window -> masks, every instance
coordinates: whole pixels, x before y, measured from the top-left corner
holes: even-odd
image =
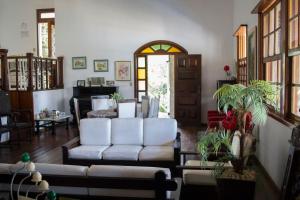
[[[247,73],[248,73],[247,70],[247,25],[241,25],[235,33],[235,34],[237,41],[237,81],[242,84],[247,85],[248,80]]]
[[[38,56],[41,57],[45,58],[50,57],[55,57],[55,13],[54,9],[40,9],[38,10],[37,11],[37,27],[38,43],[37,48],[38,46]]]
[[[281,2],[279,2],[270,8],[270,9],[263,13],[263,34],[262,38],[263,44],[263,79],[268,81],[275,85],[283,86],[282,77],[282,73],[281,50],[280,46],[281,38]],[[278,95],[277,100],[277,104],[276,108],[274,108],[276,112],[282,112],[283,107],[282,104],[283,100],[282,99],[283,96],[282,91]]]
[[[290,104],[292,104],[288,107],[290,108],[289,113],[292,118],[296,117],[300,117],[300,53],[299,46],[300,48],[299,41],[299,18],[300,14],[299,7],[299,0],[289,0],[288,3],[288,43],[289,55],[290,67],[289,71],[291,75],[290,74],[291,87],[289,88]]]

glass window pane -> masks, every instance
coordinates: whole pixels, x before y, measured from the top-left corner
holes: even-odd
[[[280,37],[281,37],[280,33],[281,33],[279,29],[277,32],[276,30],[275,37],[275,54],[280,54]]]
[[[164,44],[160,46],[162,47],[161,48],[166,51],[172,46]]]
[[[277,67],[277,82],[280,83],[281,83],[281,60],[278,60]]]
[[[146,70],[144,69],[138,69],[138,79],[145,79],[146,77]]]
[[[272,63],[271,62],[267,62],[266,65],[266,78],[265,76],[266,80],[267,81],[271,81],[272,79]]]
[[[39,54],[41,54],[38,56],[44,57],[48,57],[49,54],[48,49],[48,23],[39,23],[38,26],[38,34],[39,48],[38,46],[39,50]]]
[[[281,3],[279,3],[276,7],[276,26],[274,27],[279,28],[281,23],[280,24],[281,14]]]
[[[144,57],[138,57],[138,68],[145,68],[146,64],[146,58]]]
[[[296,115],[299,116],[300,116],[300,111],[299,113],[300,105],[300,87],[292,87],[292,99],[291,112]]]
[[[297,14],[298,12],[298,0],[289,0],[289,18],[291,18]]]
[[[146,90],[146,81],[142,80],[144,81],[140,81],[139,79],[138,84],[138,90]]]
[[[290,20],[289,27],[289,47],[290,49],[298,47],[298,17],[296,17],[296,18],[291,21]]]
[[[160,44],[155,45],[151,46],[151,48],[155,51],[160,50],[161,47]]]
[[[41,13],[41,18],[44,19],[55,18],[55,13]]]
[[[181,52],[178,48],[174,47],[172,47],[167,51],[170,53],[177,53]]]
[[[268,14],[264,15],[264,20],[263,24],[264,22],[263,33],[264,36],[268,34],[269,30],[268,32],[268,28],[269,20],[268,19],[269,15]]]
[[[141,102],[142,100],[142,96],[146,96],[146,92],[138,92],[138,101]]]
[[[273,56],[274,54],[274,33],[270,35],[269,38],[269,56]]]
[[[149,47],[145,49],[140,53],[154,53],[154,52],[152,48]]]
[[[265,38],[264,39],[264,43],[263,47],[264,51],[264,58],[267,57],[268,57],[268,39],[270,38],[267,37]]]
[[[273,8],[270,12],[269,17],[269,21],[270,19],[269,24],[269,32],[273,32],[274,31],[274,27],[275,23],[274,24],[275,20],[275,11]]]
[[[300,56],[295,56],[293,57],[292,70],[292,83],[296,84],[300,84]]]
[[[272,64],[272,68],[271,75],[272,73],[271,80],[270,81],[274,83],[278,82],[278,73],[277,69],[278,71],[277,65],[277,61],[273,61]]]

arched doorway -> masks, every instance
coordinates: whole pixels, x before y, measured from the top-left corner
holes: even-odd
[[[200,118],[201,112],[200,108],[201,102],[201,93],[199,94],[201,82],[201,55],[193,55],[189,56],[187,50],[181,46],[173,42],[164,40],[156,40],[148,43],[137,49],[134,55],[135,59],[134,65],[135,95],[139,102],[141,101],[141,97],[145,95],[152,96],[160,96],[160,111],[164,112],[175,118],[183,123],[190,121],[191,118],[194,122],[188,124],[195,124],[196,120],[200,125]]]

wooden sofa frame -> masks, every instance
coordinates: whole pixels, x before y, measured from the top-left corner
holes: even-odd
[[[106,160],[100,159],[102,160],[88,159],[75,159],[69,158],[69,154],[68,153],[69,149],[70,149],[79,145],[80,145],[80,140],[78,136],[67,143],[62,146],[63,160],[63,164],[76,165],[90,166],[93,165],[116,165],[137,166],[145,166],[158,167],[169,168],[174,176],[176,173],[176,165],[180,165],[180,158],[181,144],[180,133],[177,133],[177,135],[176,139],[174,143],[174,160],[172,161],[139,161],[118,160]]]
[[[50,185],[54,186],[77,187],[95,188],[118,189],[143,190],[155,190],[155,198],[127,197],[121,197],[101,196],[81,195],[57,194],[58,200],[62,197],[67,197],[81,199],[85,200],[86,199],[126,199],[130,200],[145,199],[168,200],[174,200],[167,197],[166,192],[169,191],[175,191],[177,188],[177,183],[172,179],[170,180],[166,178],[166,174],[162,171],[155,172],[155,179],[144,178],[104,177],[79,176],[61,175],[51,175],[43,174],[43,179],[48,181]],[[5,183],[10,184],[12,176],[11,174],[0,174],[0,183]],[[26,175],[19,175],[15,179],[15,183],[19,183]],[[34,183],[27,179],[23,184],[30,185],[34,185]],[[28,196],[37,195],[33,193]]]

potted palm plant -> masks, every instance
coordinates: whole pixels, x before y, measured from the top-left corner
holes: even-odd
[[[252,80],[248,86],[240,85],[242,84],[228,85],[224,85],[214,93],[214,98],[218,97],[218,108],[222,108],[227,116],[222,122],[222,128],[215,133],[211,133],[207,136],[200,139],[198,143],[198,147],[202,160],[207,160],[208,157],[206,151],[213,150],[216,156],[221,149],[222,154],[219,158],[223,161],[231,161],[234,170],[230,171],[222,169],[222,165],[219,166],[217,175],[218,189],[228,194],[222,194],[223,198],[228,199],[236,199],[233,195],[232,188],[235,188],[235,192],[243,191],[243,194],[237,198],[245,199],[245,193],[250,194],[249,199],[253,198],[255,182],[255,173],[252,171],[244,171],[248,158],[252,151],[255,143],[255,139],[252,133],[253,125],[264,125],[266,122],[268,114],[268,105],[275,107],[277,106],[276,100],[279,88],[263,80]],[[229,184],[230,177],[233,177],[244,180],[240,183],[239,181]],[[247,182],[243,188],[243,184],[246,179],[254,179],[254,186],[253,181]],[[241,187],[237,191],[235,187]],[[224,138],[224,132],[227,134]],[[230,141],[230,145],[228,145],[228,140]],[[212,136],[215,134],[220,136]]]

